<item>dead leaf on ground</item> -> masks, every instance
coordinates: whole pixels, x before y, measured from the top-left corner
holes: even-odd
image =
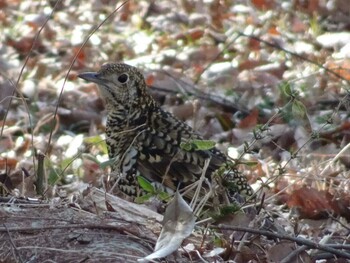
[[[165,257],[169,255],[178,249],[182,243],[184,239],[188,237],[192,232],[194,228],[196,219],[191,208],[185,201],[177,191],[175,196],[168,206],[165,213],[163,221],[163,227],[160,235],[157,241],[155,248],[155,252],[149,255],[138,262],[148,262],[146,260],[150,260]]]
[[[350,198],[345,196],[336,198],[335,196],[328,192],[324,190],[317,190],[313,188],[307,187],[303,187],[292,192],[288,198],[287,205],[291,208],[296,208],[301,218],[309,218],[314,219],[326,217],[328,216],[328,213],[334,213],[348,217],[350,216],[350,209],[349,211],[350,203]]]

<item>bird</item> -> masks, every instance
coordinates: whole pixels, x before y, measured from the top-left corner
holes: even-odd
[[[162,108],[147,91],[148,88],[144,77],[139,69],[124,63],[105,63],[97,72],[81,72],[78,77],[87,81],[97,84],[101,96],[105,104],[107,112],[107,117],[105,133],[109,158],[113,160],[111,167],[111,173],[117,177],[117,187],[128,196],[134,197],[141,196],[144,192],[140,186],[137,177],[141,176],[162,190],[169,192],[187,187],[199,180],[204,173],[207,185],[213,181],[213,175],[225,167],[220,179],[224,194],[229,196],[226,200],[231,200],[236,193],[245,196],[251,196],[253,192],[245,177],[230,166],[231,162],[226,155],[214,147],[209,149],[184,149],[183,144],[196,140],[203,140],[202,136],[190,126]],[[206,171],[202,171],[207,161]]]

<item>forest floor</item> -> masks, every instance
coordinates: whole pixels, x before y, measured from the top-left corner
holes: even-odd
[[[350,12],[348,0],[278,1],[271,0],[233,1],[212,0],[206,1],[176,0],[115,2],[111,0],[61,1],[0,0],[0,248],[0,262],[134,262],[152,253],[161,230],[163,216],[154,211],[151,201],[146,205],[135,204],[101,192],[103,179],[110,171],[104,133],[106,117],[106,111],[95,84],[87,83],[77,77],[80,72],[97,71],[105,62],[123,62],[140,68],[144,74],[151,94],[167,110],[190,125],[207,139],[215,141],[218,148],[236,161],[238,171],[246,177],[256,193],[256,211],[252,214],[247,205],[242,208],[245,213],[238,212],[213,225],[198,223],[189,237],[172,249],[177,251],[164,258],[165,262],[350,262],[349,230],[350,210]]]

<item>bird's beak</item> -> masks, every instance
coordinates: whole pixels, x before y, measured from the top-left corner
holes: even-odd
[[[98,84],[99,83],[101,82],[101,78],[100,80],[99,75],[97,72],[85,72],[80,74],[79,73],[78,77],[83,79],[87,81],[93,82]]]

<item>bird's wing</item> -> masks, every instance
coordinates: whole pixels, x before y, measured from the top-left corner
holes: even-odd
[[[224,155],[216,149],[206,150],[196,150],[186,151],[180,147],[181,142],[186,142],[192,139],[201,139],[201,137],[195,133],[190,126],[178,120],[170,114],[161,112],[165,114],[158,119],[154,120],[154,124],[149,126],[158,128],[148,128],[137,140],[137,147],[139,152],[138,161],[138,169],[142,175],[151,181],[157,181],[172,189],[176,189],[177,185],[181,182],[181,186],[186,186],[198,180],[201,175],[205,160],[210,158],[209,166],[206,172],[206,176],[209,177],[211,173],[220,167],[226,160]]]

